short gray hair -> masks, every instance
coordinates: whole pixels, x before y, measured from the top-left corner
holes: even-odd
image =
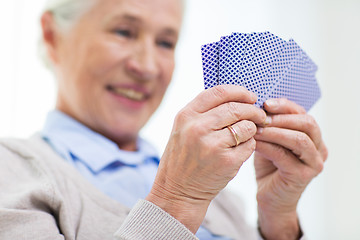
[[[54,20],[57,25],[62,31],[66,31],[70,29],[72,25],[74,25],[78,19],[90,9],[97,0],[48,0],[45,5],[43,13],[49,12],[54,16]],[[39,41],[38,51],[41,59],[48,68],[52,70],[52,64],[47,55],[42,37],[41,37]]]

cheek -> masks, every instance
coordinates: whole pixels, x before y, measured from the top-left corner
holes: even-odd
[[[90,53],[87,60],[90,64],[89,63],[88,70],[93,74],[100,77],[106,75],[110,71],[114,69],[119,67],[127,56],[128,54],[128,49],[121,47],[121,45],[112,41],[102,40],[95,44],[90,47],[89,48]]]
[[[169,84],[171,81],[175,66],[175,62],[174,55],[172,52],[172,54],[166,57],[162,60],[161,65],[163,70],[164,80],[164,84],[169,85]]]
[[[167,58],[167,59],[163,61],[161,65],[163,70],[162,71],[162,80],[160,84],[159,89],[161,89],[161,94],[162,94],[161,98],[162,98],[167,88],[170,83],[171,82],[175,64],[173,58]]]

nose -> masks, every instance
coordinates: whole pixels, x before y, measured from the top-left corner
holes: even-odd
[[[154,43],[151,39],[142,39],[137,42],[134,47],[134,50],[128,60],[126,64],[126,69],[130,75],[137,79],[141,81],[148,81],[156,78],[159,72],[159,68],[157,62],[156,47]]]

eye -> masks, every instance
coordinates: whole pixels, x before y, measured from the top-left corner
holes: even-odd
[[[175,43],[171,41],[165,40],[159,40],[158,42],[157,40],[157,45],[163,48],[168,49],[174,49],[175,47]]]
[[[135,34],[130,30],[128,29],[115,29],[114,33],[115,31],[115,35],[116,34],[122,37],[130,38],[134,37]]]

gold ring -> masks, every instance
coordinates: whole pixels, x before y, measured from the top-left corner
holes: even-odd
[[[234,137],[236,142],[236,145],[234,146],[237,146],[241,143],[239,137],[239,136],[236,131],[233,127],[229,125],[229,126],[226,127],[230,130],[230,131]]]

